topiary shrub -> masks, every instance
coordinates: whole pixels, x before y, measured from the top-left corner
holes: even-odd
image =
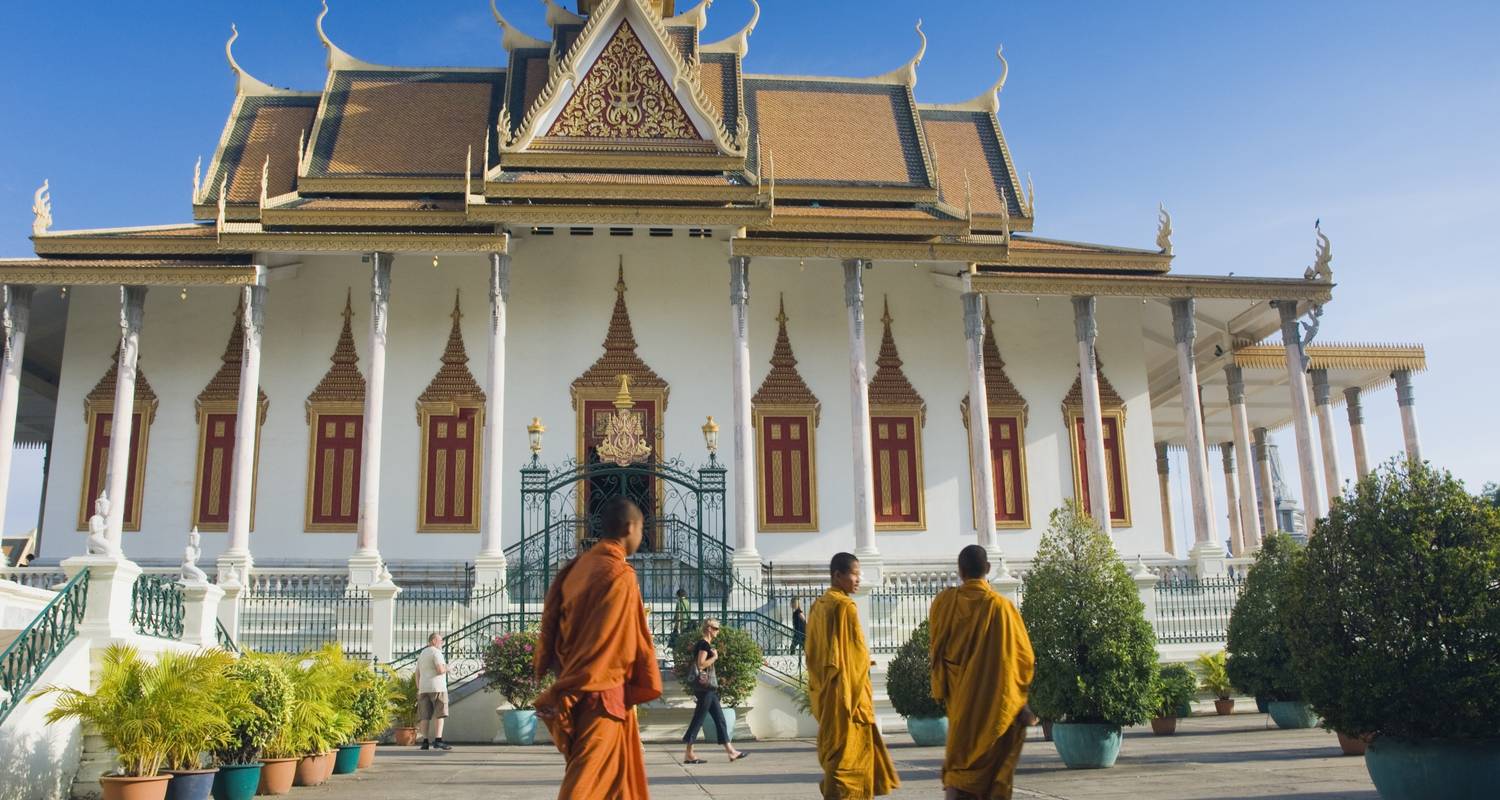
[[[499,692],[515,710],[532,709],[537,698],[552,682],[552,676],[541,679],[536,678],[533,664],[536,650],[539,645],[539,633],[534,630],[525,630],[503,634],[494,638],[484,654],[483,676],[488,679],[486,690]]]
[[[354,741],[363,742],[376,740],[390,725],[394,714],[394,703],[401,693],[396,685],[397,677],[387,668],[382,665],[362,668],[354,677],[350,707],[358,722],[353,734]]]
[[[290,723],[293,698],[292,685],[280,660],[253,653],[247,653],[226,668],[227,683],[237,687],[248,702],[244,705],[236,704],[227,711],[231,733],[227,742],[214,750],[215,762],[222,765],[243,765],[256,763],[265,748],[269,747]]]
[[[1288,585],[1294,570],[1303,558],[1302,548],[1287,534],[1279,533],[1266,538],[1246,578],[1242,592],[1233,610],[1227,632],[1227,674],[1232,685],[1244,693],[1271,701],[1297,701],[1302,699],[1299,674],[1294,665],[1290,648],[1279,610],[1289,590]]]
[[[924,620],[901,646],[889,665],[887,673],[887,694],[895,711],[906,718],[923,718],[932,719],[944,717],[947,713],[944,705],[932,697],[930,662],[930,636],[929,623]]]
[[[1467,492],[1448,472],[1395,460],[1360,481],[1317,527],[1293,576],[1281,615],[1306,700],[1332,729],[1351,735],[1374,734],[1401,738],[1474,740],[1500,737],[1500,523],[1500,511]]]
[[[1076,502],[1054,511],[1026,580],[1021,610],[1036,657],[1036,675],[1030,691],[1030,707],[1042,718],[1062,722],[1134,725],[1147,721],[1155,711],[1154,699],[1157,665],[1154,636],[1132,578],[1107,537]]]
[[[719,658],[715,665],[722,705],[727,708],[739,708],[746,702],[755,689],[758,674],[765,662],[764,653],[749,633],[736,628],[722,627],[712,644],[719,652]],[[674,647],[675,662],[674,673],[690,693],[695,688],[687,683],[688,667],[692,662],[694,647],[703,636],[697,632],[686,632],[677,637]]]

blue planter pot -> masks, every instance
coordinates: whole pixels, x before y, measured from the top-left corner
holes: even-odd
[[[916,745],[926,747],[944,746],[947,740],[948,726],[948,721],[946,717],[931,718],[918,718],[914,717],[906,719],[908,732]]]
[[[357,771],[361,747],[358,743],[338,746],[334,762],[333,774],[351,774]]]
[[[1442,740],[1404,740],[1381,737],[1368,746],[1365,756],[1366,766],[1374,785],[1384,800],[1476,800],[1495,797],[1496,787],[1500,785],[1500,740],[1477,742],[1462,742]]]
[[[1267,697],[1258,695],[1255,698],[1256,707],[1258,712],[1264,714],[1269,712],[1269,706],[1271,702]]]
[[[1308,705],[1300,701],[1272,701],[1267,704],[1267,711],[1279,729],[1303,729],[1315,727],[1319,718]]]
[[[726,707],[722,709],[726,724],[729,730],[722,740],[726,742],[733,742],[733,733],[736,723],[736,713],[735,709]],[[708,729],[712,728],[717,732],[717,727],[711,716],[706,721],[703,735],[705,739],[708,739]],[[716,733],[714,741],[719,741]]]
[[[199,771],[170,771],[172,777],[167,786],[166,800],[207,800],[211,792],[218,769]]]
[[[256,793],[259,783],[262,766],[261,762],[247,765],[223,765],[215,775],[212,784],[212,797],[216,800],[252,800]]]
[[[537,724],[535,709],[512,709],[502,713],[502,724],[507,744],[521,746],[534,745]]]
[[[1065,766],[1071,769],[1084,769],[1107,768],[1113,766],[1118,756],[1122,741],[1121,727],[1117,725],[1085,723],[1056,723],[1053,727],[1054,744]]]

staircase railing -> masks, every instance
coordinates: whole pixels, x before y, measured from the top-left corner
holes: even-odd
[[[540,623],[540,612],[514,611],[487,615],[445,636],[443,650],[449,669],[447,676],[450,691],[483,671],[484,654],[495,637],[504,633],[519,631]],[[392,669],[401,670],[413,667],[423,647],[401,654],[388,664]]]
[[[83,569],[67,582],[17,637],[0,655],[0,723],[4,722],[12,710],[20,703],[52,662],[75,637],[85,614],[89,582],[89,570]]]
[[[184,634],[185,604],[184,595],[175,575],[144,573],[137,577],[132,589],[131,621],[137,633],[153,637],[180,640]]]

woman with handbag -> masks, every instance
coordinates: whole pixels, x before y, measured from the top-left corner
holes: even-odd
[[[688,673],[688,685],[696,697],[696,707],[684,738],[686,748],[683,764],[705,764],[706,760],[697,758],[694,752],[694,743],[703,725],[705,716],[711,716],[718,732],[719,744],[723,747],[731,762],[745,758],[748,754],[737,750],[729,740],[726,724],[720,703],[719,688],[715,666],[720,654],[712,644],[722,627],[718,619],[705,620],[702,630],[702,637],[693,648]]]

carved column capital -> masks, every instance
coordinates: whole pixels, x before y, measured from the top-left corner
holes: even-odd
[[[1255,461],[1260,462],[1269,460],[1268,442],[1268,430],[1263,427],[1258,427],[1253,430],[1253,453]]]
[[[29,315],[35,287],[27,285],[6,285],[4,302],[0,309],[0,316],[3,320],[3,352],[9,354],[15,334],[18,330],[24,333],[29,327]]]
[[[121,300],[120,323],[122,337],[140,333],[143,323],[144,303],[146,298],[147,288],[143,286],[121,286]]]
[[[1092,296],[1074,296],[1072,300],[1075,317],[1075,333],[1078,343],[1086,342],[1092,344],[1098,333],[1096,315],[1096,298]]]
[[[1310,371],[1315,406],[1331,405],[1331,391],[1327,369],[1317,368]]]
[[[1187,344],[1191,346],[1196,336],[1195,301],[1191,298],[1177,298],[1170,301],[1173,318],[1174,341],[1178,344]]]
[[[1234,445],[1232,441],[1227,441],[1220,444],[1224,473],[1236,473],[1236,464],[1234,454]]]
[[[252,343],[258,347],[263,336],[264,324],[264,303],[267,289],[263,286],[248,286],[243,289],[245,297],[244,311],[241,321],[247,346]]]
[[[1227,384],[1229,401],[1231,405],[1242,405],[1246,402],[1245,388],[1242,368],[1232,364],[1225,367],[1225,373]]]
[[[1358,387],[1349,387],[1344,390],[1349,420],[1350,425],[1362,425],[1364,421],[1363,416],[1361,398],[1361,389]]]
[[[510,295],[510,279],[511,257],[509,253],[490,253],[491,269],[490,273],[491,333],[498,331],[503,318],[503,308],[508,303]]]
[[[842,262],[844,273],[844,291],[846,307],[853,313],[854,334],[862,338],[864,334],[863,328],[864,322],[863,271],[873,263],[867,259],[847,259]]]
[[[1170,475],[1169,446],[1167,442],[1155,442],[1156,462],[1157,473],[1162,476]]]
[[[1414,387],[1411,381],[1411,370],[1400,369],[1392,372],[1391,377],[1396,383],[1398,406],[1405,407],[1413,407],[1415,403]]]
[[[388,323],[388,305],[390,293],[392,257],[390,253],[374,252],[369,255],[372,267],[371,294],[372,314],[371,319],[373,333],[383,341],[387,333]]]
[[[730,302],[732,306],[743,306],[748,305],[750,280],[749,275],[750,256],[733,256],[729,258],[730,272]]]
[[[961,295],[964,313],[964,328],[966,340],[977,341],[982,340],[984,330],[983,325],[983,320],[985,300],[982,294],[975,292],[966,292]]]

